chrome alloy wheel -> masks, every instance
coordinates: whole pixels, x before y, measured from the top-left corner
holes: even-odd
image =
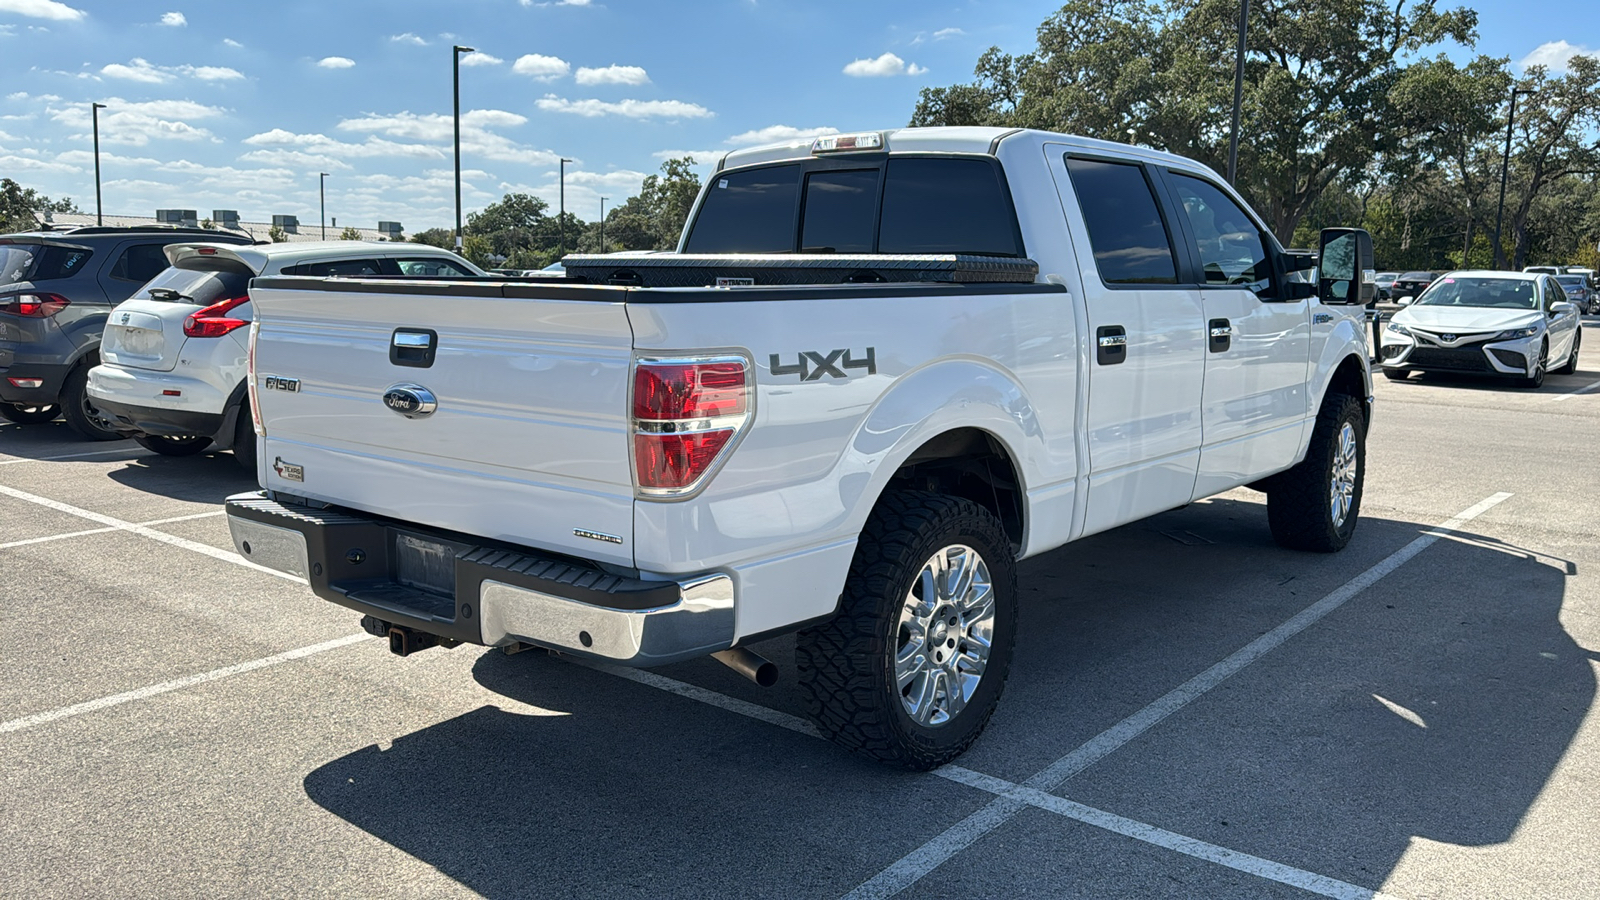
[[[1358,458],[1355,426],[1347,421],[1341,424],[1338,434],[1330,481],[1330,510],[1334,528],[1342,528],[1351,510],[1357,480]]]
[[[914,723],[933,728],[949,722],[961,713],[979,687],[990,656],[995,620],[995,597],[989,569],[980,554],[968,545],[954,544],[935,552],[925,563],[902,603],[895,645],[895,677],[903,708]]]

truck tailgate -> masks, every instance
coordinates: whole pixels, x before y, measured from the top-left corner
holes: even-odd
[[[276,278],[254,281],[250,291],[257,321],[253,386],[266,432],[259,477],[265,487],[405,521],[631,566],[633,489],[628,446],[627,396],[633,339],[620,290],[588,288],[587,294],[607,300],[551,299],[514,286],[457,283],[395,286],[372,282]],[[431,395],[437,406],[430,414],[404,409],[409,401]]]

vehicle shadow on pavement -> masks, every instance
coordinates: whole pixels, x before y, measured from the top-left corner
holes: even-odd
[[[1069,782],[1059,793],[1119,815],[1363,886],[1381,886],[1415,837],[1476,847],[1508,840],[1562,758],[1595,697],[1594,653],[1577,646],[1558,621],[1570,563],[1470,534],[1443,540],[1323,620]],[[544,715],[489,706],[330,761],[305,776],[304,790],[321,807],[485,895],[838,896],[988,800],[938,778],[885,770],[812,738],[537,653],[487,652],[473,666],[478,684]],[[1024,563],[1022,628],[1007,696],[985,736],[959,764],[1018,782],[1203,671],[1432,527],[1370,517],[1345,555],[1290,554],[1271,545],[1259,504],[1218,498],[1086,540]],[[1065,845],[1053,859],[986,860],[971,895],[1039,893],[1095,877],[1096,861]],[[801,716],[793,689],[762,692],[707,661],[664,669],[672,677]],[[945,888],[978,877],[957,856]],[[1167,896],[1174,888],[1158,876],[1134,895]]]
[[[257,488],[256,476],[240,468],[230,453],[209,452],[189,457],[169,457],[148,453],[108,472],[108,477],[120,484],[136,490],[182,501],[220,504],[228,495]]]
[[[84,439],[59,418],[49,423],[22,425],[0,420],[0,455],[31,459],[94,453],[94,458],[110,461],[115,460],[118,451],[124,451],[131,457],[145,453],[143,449],[131,441],[95,441]],[[94,451],[106,451],[102,456]]]

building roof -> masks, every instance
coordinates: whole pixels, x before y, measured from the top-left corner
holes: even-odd
[[[96,216],[91,213],[58,213],[45,214],[40,220],[42,225],[59,228],[97,225]],[[155,217],[139,216],[105,215],[102,220],[105,226],[161,229],[174,223],[158,221]],[[223,228],[219,223],[215,230],[250,237],[258,241],[269,241],[269,233],[273,225],[269,222],[251,222],[239,221],[239,229]],[[315,222],[309,225],[302,223],[296,233],[287,233],[288,243],[314,242],[323,240],[321,229]],[[387,240],[389,235],[374,228],[357,228],[362,240],[371,241]],[[346,226],[336,226],[329,224],[327,231],[330,239],[336,239]]]

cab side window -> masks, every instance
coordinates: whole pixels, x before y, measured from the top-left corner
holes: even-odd
[[[1068,157],[1065,162],[1089,233],[1090,242],[1101,279],[1108,285],[1177,284],[1176,266],[1172,243],[1151,187],[1141,165]]]
[[[168,261],[164,253],[165,243],[132,245],[126,248],[114,264],[109,274],[114,279],[144,283],[164,271],[168,266]]]
[[[401,274],[407,276],[462,277],[474,277],[473,275],[447,260],[439,258],[403,258],[394,260]]]
[[[372,259],[356,259],[312,262],[304,263],[285,269],[283,274],[318,277],[354,277],[377,276],[382,274],[382,267],[379,261]]]
[[[1202,179],[1173,172],[1172,181],[1196,242],[1205,285],[1240,285],[1258,294],[1266,294],[1272,291],[1272,273],[1263,234],[1241,207],[1218,187]]]

